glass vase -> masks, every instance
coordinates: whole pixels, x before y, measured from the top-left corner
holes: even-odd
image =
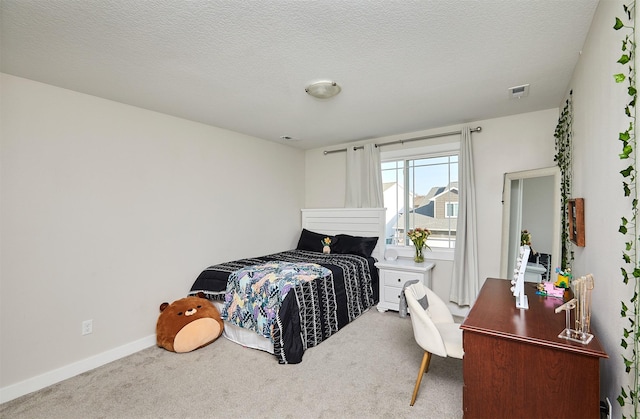
[[[419,247],[415,246],[415,253],[414,260],[416,263],[420,263],[424,262],[424,252],[423,254],[424,249],[421,247]]]

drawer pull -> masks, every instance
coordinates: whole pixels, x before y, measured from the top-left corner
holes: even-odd
[[[402,280],[399,278],[396,280],[400,283]]]

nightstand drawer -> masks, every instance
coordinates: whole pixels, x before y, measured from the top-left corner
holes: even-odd
[[[423,273],[408,272],[396,271],[389,271],[383,270],[381,271],[383,278],[383,283],[385,287],[393,287],[402,288],[405,282],[412,280],[417,280],[422,281],[424,277]]]

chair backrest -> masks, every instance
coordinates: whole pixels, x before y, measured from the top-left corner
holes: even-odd
[[[434,320],[430,314],[431,311],[438,312],[442,318],[447,318],[440,313],[442,306],[448,311],[443,301],[432,291],[421,283],[417,283],[410,286],[405,289],[405,296],[409,310],[410,317],[412,324],[415,339],[418,345],[428,352],[439,356],[446,357],[447,353],[444,342]],[[428,301],[429,306],[425,311],[419,300],[426,296]],[[450,312],[449,316],[453,322]]]

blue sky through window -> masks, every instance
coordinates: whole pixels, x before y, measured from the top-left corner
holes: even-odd
[[[407,160],[410,172],[409,183],[414,195],[425,195],[434,187],[442,187],[447,186],[449,182],[457,182],[458,178],[458,155],[446,156],[411,160]],[[404,187],[404,179],[403,170],[405,162],[402,160],[397,161],[382,162],[382,183],[395,182]]]

